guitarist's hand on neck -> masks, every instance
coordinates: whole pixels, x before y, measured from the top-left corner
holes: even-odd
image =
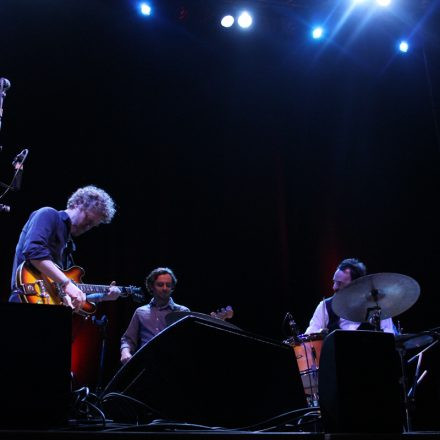
[[[103,300],[104,301],[112,301],[117,299],[121,294],[121,290],[116,286],[116,282],[114,281],[112,281],[111,285],[110,283],[109,291],[104,295]]]

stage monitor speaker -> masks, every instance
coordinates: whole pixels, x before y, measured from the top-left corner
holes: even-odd
[[[20,428],[59,426],[67,422],[71,393],[71,375],[70,371],[71,349],[71,327],[72,313],[70,309],[64,306],[8,303],[0,303],[0,351],[2,358],[0,365],[0,426]]]
[[[102,400],[109,403],[104,407],[111,417],[117,420],[124,416],[123,411],[116,413],[112,410],[120,408],[124,403],[124,396],[136,399],[153,409],[156,417],[179,422],[236,428],[256,424],[290,411],[306,407],[305,395],[293,349],[287,345],[202,318],[189,315],[171,325],[138,350],[130,361],[118,371],[102,393]],[[115,393],[119,393],[122,397],[112,409]]]
[[[403,394],[401,383],[402,372],[393,334],[373,331],[352,331],[336,330],[327,336],[322,347],[319,372],[319,398],[323,425],[325,432],[333,433],[337,432],[344,433],[399,433],[403,431],[404,421]]]

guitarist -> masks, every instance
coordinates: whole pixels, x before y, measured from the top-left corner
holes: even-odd
[[[167,326],[166,317],[169,313],[177,311],[190,311],[187,307],[175,303],[171,297],[176,285],[177,280],[172,270],[164,267],[160,267],[153,270],[146,278],[146,288],[153,297],[149,304],[137,308],[127,329],[121,339],[121,361],[124,365],[133,355],[133,354]]]
[[[68,200],[66,209],[61,211],[48,207],[44,207],[32,212],[20,235],[14,258],[11,285],[12,291],[9,302],[22,302],[20,295],[24,294],[16,284],[16,270],[25,261],[32,264],[39,271],[60,285],[64,294],[63,301],[66,305],[76,310],[80,309],[86,299],[85,295],[62,271],[73,265],[72,252],[76,249],[72,239],[103,223],[110,223],[115,213],[114,201],[105,191],[94,186],[86,186],[76,190]],[[114,300],[118,298],[121,292],[112,282],[108,292],[101,298],[93,300]]]

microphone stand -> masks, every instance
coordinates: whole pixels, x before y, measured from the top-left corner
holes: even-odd
[[[3,112],[3,101],[6,95],[6,90],[9,89],[10,85],[10,83],[7,79],[3,78],[0,78],[0,131],[1,129],[2,118]]]
[[[23,163],[27,156],[29,150],[23,150],[22,154],[17,155],[12,164],[16,171],[13,177],[12,182],[8,185],[0,181],[0,186],[6,190],[0,195],[0,199],[10,190],[18,191],[20,189],[21,181],[21,176],[23,168]],[[12,86],[9,80],[5,78],[0,78],[0,131],[2,126],[3,106],[3,102],[6,95],[6,91]],[[9,209],[2,209],[5,210],[9,213]]]
[[[8,83],[7,81],[6,83],[4,78],[0,78],[0,131],[1,129],[2,118],[3,112],[3,102],[4,98],[6,95],[6,86]],[[7,190],[12,189],[10,186],[0,182],[0,186],[7,189]]]
[[[94,316],[92,318],[92,322],[99,328],[101,337],[100,359],[99,364],[98,376],[96,388],[96,393],[98,396],[101,392],[103,387],[103,378],[105,357],[107,344],[107,340],[108,332],[107,334],[108,320],[105,314],[99,319]]]
[[[15,171],[14,175],[10,184],[8,185],[0,181],[0,187],[5,188],[5,191],[0,195],[0,199],[4,197],[10,190],[15,191],[19,191],[21,187],[22,178],[23,172],[23,165],[28,155],[29,151],[28,149],[25,149],[14,158],[12,165],[14,167]]]

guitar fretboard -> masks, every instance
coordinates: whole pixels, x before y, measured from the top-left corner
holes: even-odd
[[[85,293],[105,293],[109,291],[110,286],[106,285],[84,284],[76,284],[76,285],[79,289]],[[118,286],[114,286],[120,289],[122,293],[129,293],[131,289],[127,289],[127,287]]]
[[[121,297],[131,296],[135,302],[141,302],[145,301],[145,298],[141,288],[137,287],[129,286],[130,287],[122,286],[116,286],[121,292]],[[101,294],[105,293],[109,291],[110,286],[106,285],[84,284],[75,284],[82,292],[86,293],[86,295],[91,294]]]

